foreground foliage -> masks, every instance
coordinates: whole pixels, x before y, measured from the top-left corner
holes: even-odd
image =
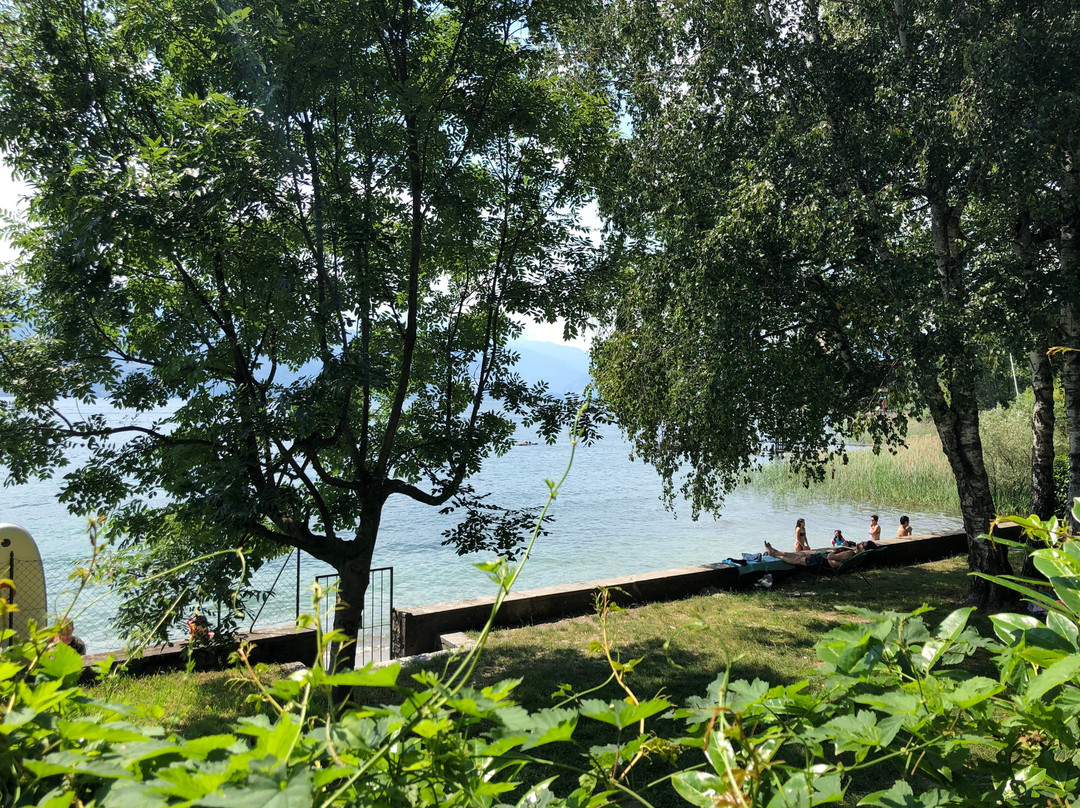
[[[723,672],[703,695],[679,703],[637,697],[633,683],[638,660],[624,660],[606,630],[592,648],[607,659],[619,698],[601,698],[599,687],[560,693],[553,707],[529,712],[513,702],[516,679],[477,688],[467,686],[477,661],[476,651],[443,675],[421,672],[402,685],[398,666],[330,675],[316,668],[258,690],[266,714],[238,720],[220,734],[187,739],[135,722],[133,709],[90,697],[77,685],[82,662],[66,645],[47,650],[43,640],[13,644],[0,660],[0,805],[229,805],[475,805],[528,804],[582,806],[608,804],[625,788],[629,772],[647,757],[665,756],[678,764],[670,783],[683,800],[697,806],[808,806],[847,800],[852,780],[872,770],[886,787],[861,799],[861,804],[882,806],[1023,805],[1072,804],[1080,793],[1080,730],[1080,544],[1061,538],[1058,524],[1030,520],[1024,526],[1049,540],[1035,555],[1035,565],[1050,582],[1041,588],[1015,579],[1006,581],[1049,610],[1045,618],[1005,613],[993,617],[994,637],[979,636],[964,608],[933,625],[925,608],[899,613],[850,609],[852,622],[825,634],[815,647],[826,678],[820,687],[737,680]],[[395,689],[400,704],[358,707],[369,687]],[[577,751],[580,762],[568,769],[546,752],[556,743]],[[352,689],[352,703],[339,709],[315,709],[333,702],[334,688]],[[515,575],[503,564],[488,568],[505,593]],[[578,745],[585,722],[600,728],[605,741]],[[601,627],[606,626],[611,607],[600,598]]]

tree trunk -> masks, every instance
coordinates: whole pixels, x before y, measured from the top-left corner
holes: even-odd
[[[1055,449],[1054,444],[1055,417],[1054,406],[1053,371],[1047,352],[1049,346],[1045,342],[1029,353],[1029,361],[1032,371],[1034,406],[1032,422],[1033,443],[1031,465],[1032,472],[1031,489],[1031,512],[1041,519],[1050,519],[1056,511],[1056,488],[1054,474]],[[1029,552],[1024,561],[1020,577],[1031,580],[1044,578],[1034,565],[1030,551],[1043,546],[1039,540],[1029,540]]]
[[[988,477],[985,467],[979,430],[979,414],[975,397],[954,390],[949,400],[939,386],[930,397],[930,408],[943,448],[955,477],[969,550],[969,569],[991,575],[1011,574],[1007,548],[978,537],[988,532],[995,510]],[[1013,600],[1011,591],[976,576],[972,576],[969,602],[983,610],[998,611]]]
[[[1062,354],[1062,376],[1068,437],[1069,478],[1067,512],[1070,525],[1074,531],[1078,526],[1071,514],[1071,505],[1076,497],[1080,495],[1080,318],[1075,305],[1070,302],[1065,304],[1062,325],[1065,347],[1075,349]]]
[[[1071,513],[1073,501],[1080,495],[1080,204],[1078,198],[1078,181],[1076,163],[1069,163],[1063,175],[1060,194],[1062,215],[1058,248],[1058,268],[1065,299],[1062,311],[1062,331],[1065,347],[1073,349],[1064,353],[1062,374],[1068,436],[1069,478],[1067,512],[1070,526],[1075,530],[1079,527]]]
[[[1055,513],[1054,446],[1055,412],[1054,407],[1053,373],[1051,364],[1047,355],[1048,345],[1042,344],[1029,354],[1029,360],[1032,371],[1034,402],[1032,425],[1033,442],[1031,464],[1031,512],[1041,519],[1048,519]]]
[[[975,376],[967,342],[967,296],[965,280],[966,256],[961,218],[966,205],[963,193],[954,205],[949,200],[949,169],[932,158],[927,179],[927,196],[934,255],[941,293],[938,309],[942,324],[935,335],[934,355],[942,357],[924,381],[924,393],[957,484],[960,506],[968,542],[970,571],[991,575],[1011,574],[1007,549],[980,537],[988,532],[995,510],[980,437],[978,401],[974,391]],[[1011,591],[977,576],[971,576],[969,602],[982,610],[996,611],[1015,598]]]
[[[334,629],[343,633],[347,639],[331,646],[331,669],[338,670],[354,667],[357,653],[357,641],[363,626],[365,596],[369,583],[372,557],[382,512],[377,511],[373,519],[366,514],[361,521],[361,526],[356,539],[351,543],[357,550],[332,562],[339,575],[338,589],[334,620]]]

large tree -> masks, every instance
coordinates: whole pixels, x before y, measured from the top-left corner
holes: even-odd
[[[581,315],[575,290],[592,249],[575,216],[612,126],[610,111],[558,59],[557,31],[583,6],[561,0],[426,2],[415,0],[256,0],[248,5],[195,0],[11,0],[0,6],[0,144],[7,162],[32,188],[28,224],[19,237],[25,256],[3,279],[0,313],[0,386],[14,398],[0,403],[0,458],[14,483],[56,469],[76,445],[89,459],[65,477],[64,494],[73,509],[114,508],[113,528],[131,545],[165,541],[173,557],[208,547],[241,546],[258,556],[298,547],[341,573],[336,627],[355,638],[384,505],[392,495],[460,510],[467,546],[512,550],[523,515],[510,509],[498,517],[466,483],[488,455],[508,448],[517,419],[543,419],[548,428],[569,405],[521,383],[506,344],[523,319]],[[153,410],[172,398],[183,401],[162,423],[126,424],[124,412]],[[55,402],[65,397],[103,404],[79,419],[65,418]]]
[[[989,215],[990,190],[1005,158],[984,139],[987,86],[996,86],[994,44],[1005,44],[1023,10],[1015,3],[947,4],[803,1],[738,4],[626,2],[611,3],[607,48],[623,58],[612,67],[611,80],[624,97],[633,127],[620,156],[627,182],[610,186],[603,209],[612,219],[625,292],[614,303],[613,331],[596,351],[601,389],[641,450],[671,480],[679,479],[702,507],[717,507],[725,491],[755,464],[769,439],[781,442],[797,465],[819,474],[823,460],[844,452],[844,437],[865,430],[880,444],[902,439],[906,414],[930,412],[956,479],[973,569],[994,574],[1009,570],[1004,550],[977,538],[989,528],[995,510],[979,437],[979,385],[988,361],[1008,347],[1001,316],[1019,261],[992,260],[990,253],[1011,245],[994,226],[1015,216]],[[1049,34],[1068,10],[1047,4],[1027,32]],[[973,577],[972,600],[993,607],[1005,592]]]

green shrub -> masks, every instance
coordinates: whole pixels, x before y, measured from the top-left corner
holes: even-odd
[[[1055,515],[1061,520],[1065,517],[1068,507],[1069,472],[1070,468],[1068,457],[1060,455],[1054,458]]]

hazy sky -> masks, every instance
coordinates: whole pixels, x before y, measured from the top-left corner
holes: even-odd
[[[12,177],[7,167],[0,162],[0,210],[10,212],[17,210],[19,206],[19,196],[26,193],[26,187],[21,183],[17,183]],[[531,340],[562,343],[562,324],[539,324],[531,323],[526,325],[524,337]],[[14,256],[14,252],[6,241],[0,238],[0,263],[11,260]],[[588,340],[579,339],[565,344],[570,344],[583,349],[588,350]]]

